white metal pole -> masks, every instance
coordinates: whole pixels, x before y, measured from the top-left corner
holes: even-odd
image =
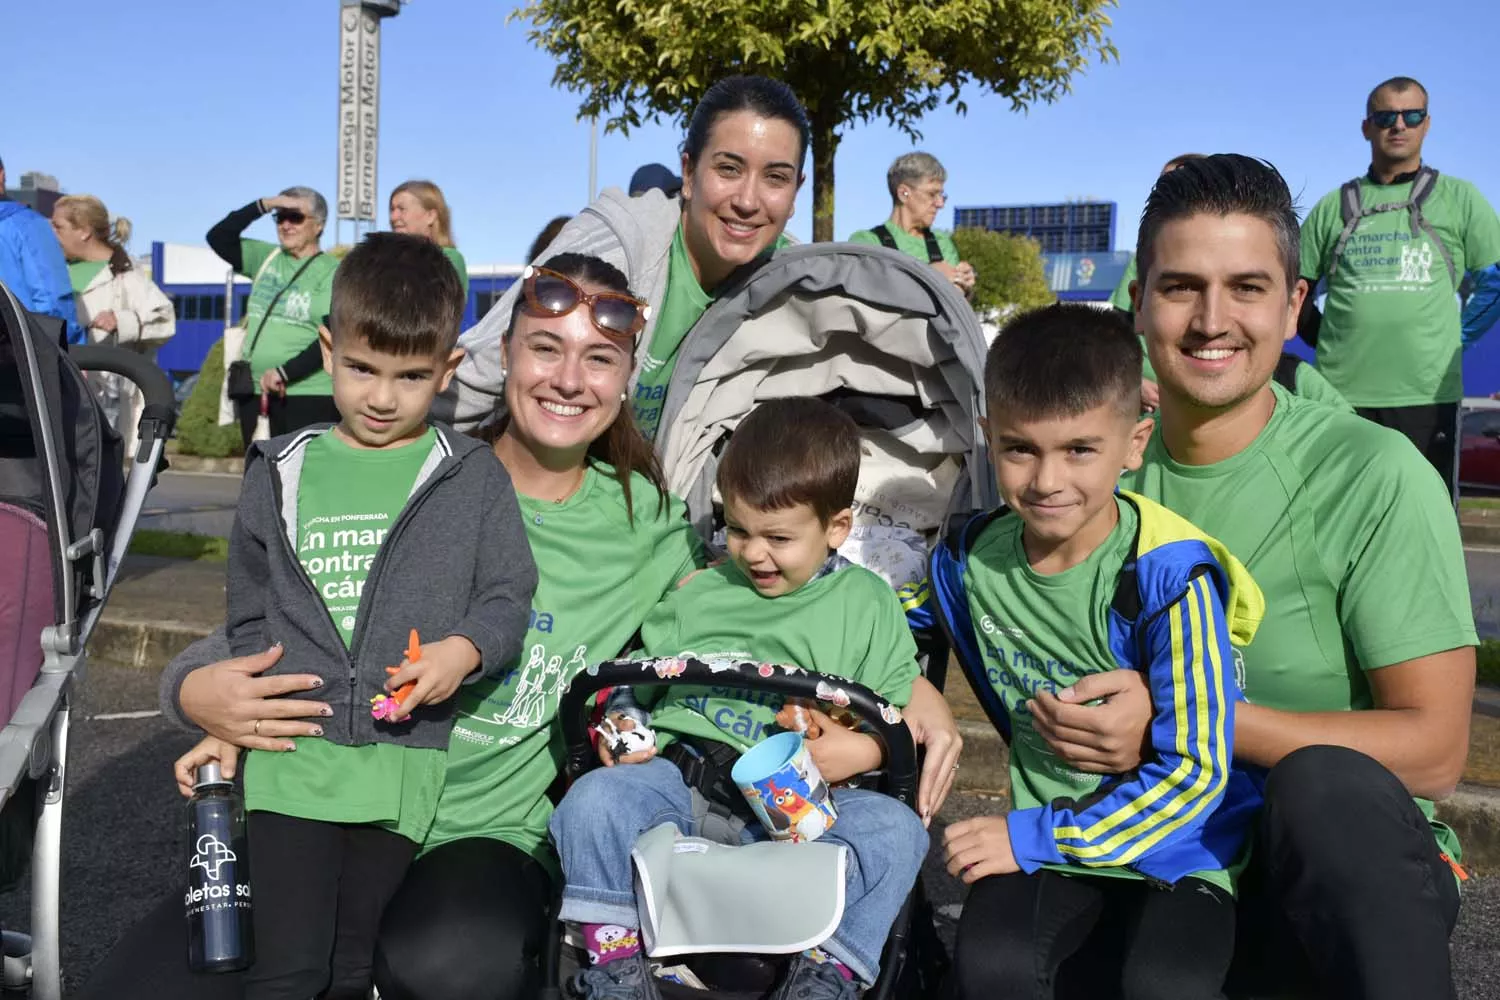
[[[590,124],[588,197],[587,204],[592,204],[596,197],[597,191],[598,128],[597,117],[591,117]]]

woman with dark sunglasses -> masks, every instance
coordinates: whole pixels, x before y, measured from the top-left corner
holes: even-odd
[[[276,196],[257,200],[229,214],[207,232],[207,243],[229,266],[252,281],[245,322],[245,337],[240,358],[225,358],[226,371],[232,360],[248,360],[256,396],[236,400],[236,410],[245,444],[251,439],[264,404],[273,437],[312,424],[340,420],[333,402],[331,379],[319,363],[291,373],[283,366],[317,343],[319,319],[328,313],[331,282],[338,260],[321,252],[320,241],[328,209],[324,197],[312,188],[290,187]],[[252,223],[266,214],[274,214],[278,242],[274,244],[241,236]]]
[[[653,440],[678,351],[689,330],[735,273],[790,241],[785,232],[802,179],[811,130],[806,112],[786,84],[759,76],[735,76],[718,81],[705,93],[691,117],[681,153],[682,188],[675,197],[653,189],[633,198],[618,189],[609,189],[561,230],[545,249],[545,256],[571,251],[596,255],[621,268],[654,311],[637,346],[636,369],[630,389],[637,424]],[[460,343],[468,352],[452,386],[455,426],[473,427],[491,416],[503,387],[495,346],[502,337],[519,287],[514,287]]]

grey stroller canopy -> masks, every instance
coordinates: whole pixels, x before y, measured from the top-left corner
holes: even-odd
[[[846,549],[845,554],[881,573],[896,586],[920,579],[922,555],[951,510],[994,506],[997,500],[978,422],[983,413],[983,367],[987,343],[973,311],[952,284],[929,265],[895,251],[853,244],[812,244],[783,250],[719,299],[703,315],[683,343],[665,401],[657,447],[671,491],[684,499],[699,534],[711,538],[717,454],[738,423],[761,401],[788,396],[823,396],[850,414],[861,428],[863,451],[852,545],[875,540],[889,553],[892,540],[912,553],[875,566]]]

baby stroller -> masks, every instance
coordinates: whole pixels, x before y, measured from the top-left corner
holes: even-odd
[[[928,555],[950,513],[994,506],[998,501],[978,422],[983,412],[983,368],[987,342],[972,310],[952,284],[926,264],[889,249],[844,244],[815,244],[784,249],[711,305],[686,337],[664,399],[657,444],[670,490],[685,499],[694,527],[712,545],[723,526],[714,487],[718,456],[737,424],[761,401],[786,396],[822,396],[851,415],[860,428],[863,449],[853,531],[841,554],[881,575],[906,599],[917,599]],[[880,980],[866,996],[921,995],[930,988],[905,959],[910,935],[930,920],[920,882],[890,934]],[[585,693],[612,684],[641,683],[641,664],[623,660],[578,678],[560,710],[570,748],[569,777],[576,777],[591,762],[581,721]],[[886,745],[889,765],[881,789],[905,802],[915,803],[917,758],[905,723],[889,724],[862,712]],[[947,642],[936,632],[917,636],[925,673],[941,689],[948,655]],[[797,697],[814,697],[813,684],[798,687],[796,677],[763,678],[751,672],[735,684]]]
[[[4,988],[29,989],[38,1000],[61,1000],[59,921],[62,806],[71,697],[84,666],[84,649],[118,571],[174,422],[174,399],[167,376],[143,357],[121,349],[93,346],[63,347],[61,322],[25,312],[11,292],[0,283],[0,552],[0,746],[0,826],[24,846],[0,859],[0,880],[11,882],[21,877],[29,848],[32,883],[31,935],[4,933]],[[139,426],[139,445],[126,477],[122,441],[105,418],[83,371],[114,372],[139,386],[146,400]]]

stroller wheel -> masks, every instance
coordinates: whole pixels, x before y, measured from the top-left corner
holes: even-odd
[[[2,931],[0,935],[0,949],[3,949],[3,972],[0,972],[0,988],[7,992],[28,992],[30,988],[32,968],[31,957],[32,943],[29,935],[11,931]]]

